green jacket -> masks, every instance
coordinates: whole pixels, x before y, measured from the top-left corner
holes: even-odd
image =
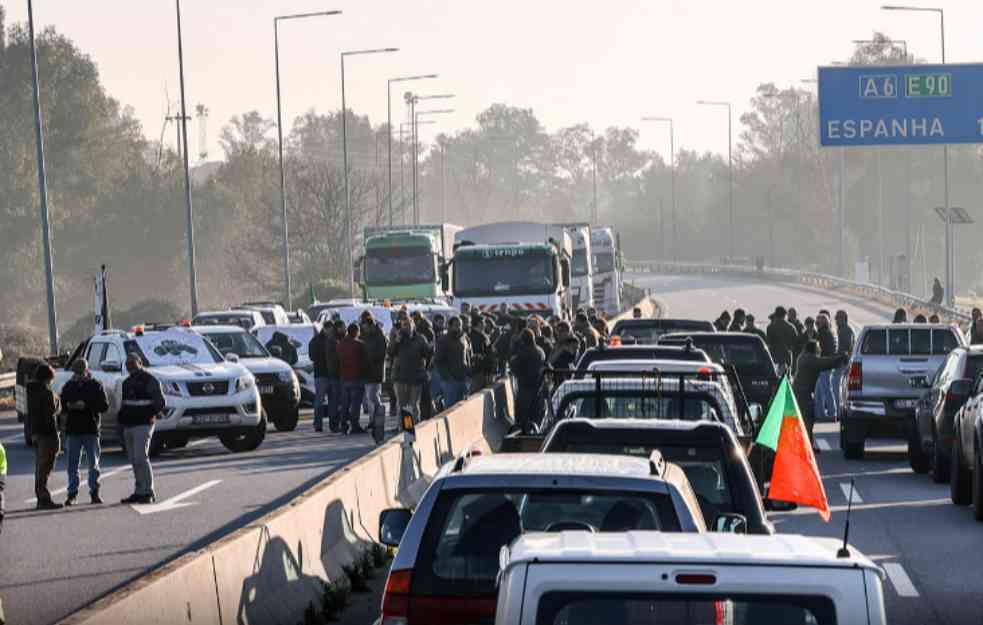
[[[1,442],[0,444],[0,476],[5,476],[7,473],[7,462],[6,457],[5,450]]]

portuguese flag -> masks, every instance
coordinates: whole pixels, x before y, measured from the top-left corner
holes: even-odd
[[[817,509],[824,521],[829,522],[831,517],[829,505],[809,437],[792,389],[786,376],[782,381],[769,409],[755,443],[774,450],[775,456],[768,497],[774,500],[792,502]]]

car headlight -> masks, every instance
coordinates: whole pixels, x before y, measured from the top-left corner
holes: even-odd
[[[249,389],[255,386],[255,378],[251,375],[245,375],[237,378],[236,383],[236,393],[241,392]]]
[[[182,393],[179,384],[175,382],[166,382],[162,384],[163,394],[169,396],[181,397]]]
[[[292,370],[286,370],[278,373],[278,377],[281,382],[288,383],[292,383],[294,379],[294,374]]]

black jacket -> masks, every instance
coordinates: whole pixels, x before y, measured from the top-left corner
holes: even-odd
[[[298,359],[297,351],[288,337],[284,334],[280,332],[275,332],[266,346],[271,352],[274,346],[279,347],[281,354],[277,357],[292,366],[296,364]]]
[[[332,329],[326,333],[318,331],[309,343],[309,354],[314,367],[314,376],[322,378],[340,378],[340,363],[337,352],[337,345],[338,341]]]
[[[362,336],[362,340],[365,345],[367,358],[366,381],[369,384],[377,384],[385,381],[385,362],[388,345],[388,342],[382,330],[377,327]]]
[[[827,357],[817,356],[808,352],[802,352],[797,361],[796,372],[792,388],[798,397],[810,397],[814,391],[819,376],[824,371],[836,368],[844,364],[845,358],[841,355]]]
[[[557,342],[549,358],[550,365],[555,369],[573,369],[577,361],[580,351],[580,342],[575,335],[569,335],[566,339]]]
[[[151,374],[144,369],[140,369],[129,376],[122,384],[122,400],[118,420],[119,424],[124,427],[150,425],[152,424],[164,408],[165,402],[160,382]]]
[[[438,341],[434,362],[434,366],[439,372],[442,379],[452,379],[458,381],[465,381],[471,369],[471,360],[470,348],[462,335],[454,336],[449,332],[443,334]]]
[[[828,328],[817,328],[817,334],[820,350],[822,356],[831,356],[837,353],[837,336]]]
[[[420,334],[413,332],[408,337],[400,334],[390,343],[388,350],[390,357],[395,360],[394,375],[394,382],[413,385],[422,384],[427,380],[427,362],[433,355],[433,348],[431,343]]]
[[[27,386],[28,419],[30,419],[32,434],[36,436],[54,438],[58,438],[58,415],[61,410],[61,404],[58,396],[46,385],[36,381],[32,381]]]
[[[92,377],[84,377],[74,376],[63,387],[61,393],[61,401],[66,415],[66,435],[98,435],[100,430],[101,413],[107,412],[109,406],[108,399],[101,383]],[[83,402],[86,406],[82,409],[74,409],[69,406],[77,402]]]
[[[837,340],[838,352],[841,353],[851,354],[853,350],[855,341],[855,336],[853,331],[849,324],[838,325],[837,326]]]
[[[519,387],[525,389],[538,389],[542,382],[543,372],[546,362],[545,354],[542,349],[535,345],[529,346],[520,343],[510,361],[510,366]]]
[[[782,365],[791,366],[797,342],[797,334],[794,326],[784,319],[777,318],[773,318],[767,328],[766,335],[769,350],[776,365]]]

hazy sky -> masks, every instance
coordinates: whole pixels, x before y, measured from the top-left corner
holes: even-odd
[[[340,8],[344,15],[281,23],[281,72],[285,123],[312,107],[321,112],[340,108],[339,52],[363,48],[400,47],[398,53],[350,58],[346,63],[348,105],[378,123],[386,119],[386,79],[408,74],[439,73],[440,79],[410,83],[421,93],[456,93],[455,113],[426,128],[425,135],[472,126],[476,113],[495,102],[531,108],[548,130],[584,121],[598,127],[633,125],[642,127],[642,145],[666,153],[667,131],[662,125],[639,123],[643,114],[675,117],[677,146],[726,153],[726,110],[695,106],[695,99],[730,100],[734,105],[734,130],[757,84],[771,80],[784,87],[814,75],[816,66],[849,56],[853,39],[869,38],[875,29],[906,41],[914,55],[933,62],[939,59],[939,29],[936,14],[883,12],[878,0],[614,0],[599,2],[547,0],[267,0],[184,0],[182,8],[188,109],[200,102],[210,109],[209,158],[221,156],[216,140],[220,128],[234,115],[255,109],[271,117],[275,114],[272,17],[285,14]],[[111,94],[134,109],[148,135],[159,135],[166,105],[165,88],[179,100],[174,2],[167,0],[34,0],[37,26],[54,25],[93,57]],[[983,61],[983,0],[952,0],[938,4],[946,9],[948,62]],[[8,9],[8,22],[26,20],[26,0],[0,0]],[[394,84],[393,122],[401,121],[405,112]],[[197,126],[189,125],[189,137],[197,137]],[[199,148],[196,138],[190,139],[195,154]]]

